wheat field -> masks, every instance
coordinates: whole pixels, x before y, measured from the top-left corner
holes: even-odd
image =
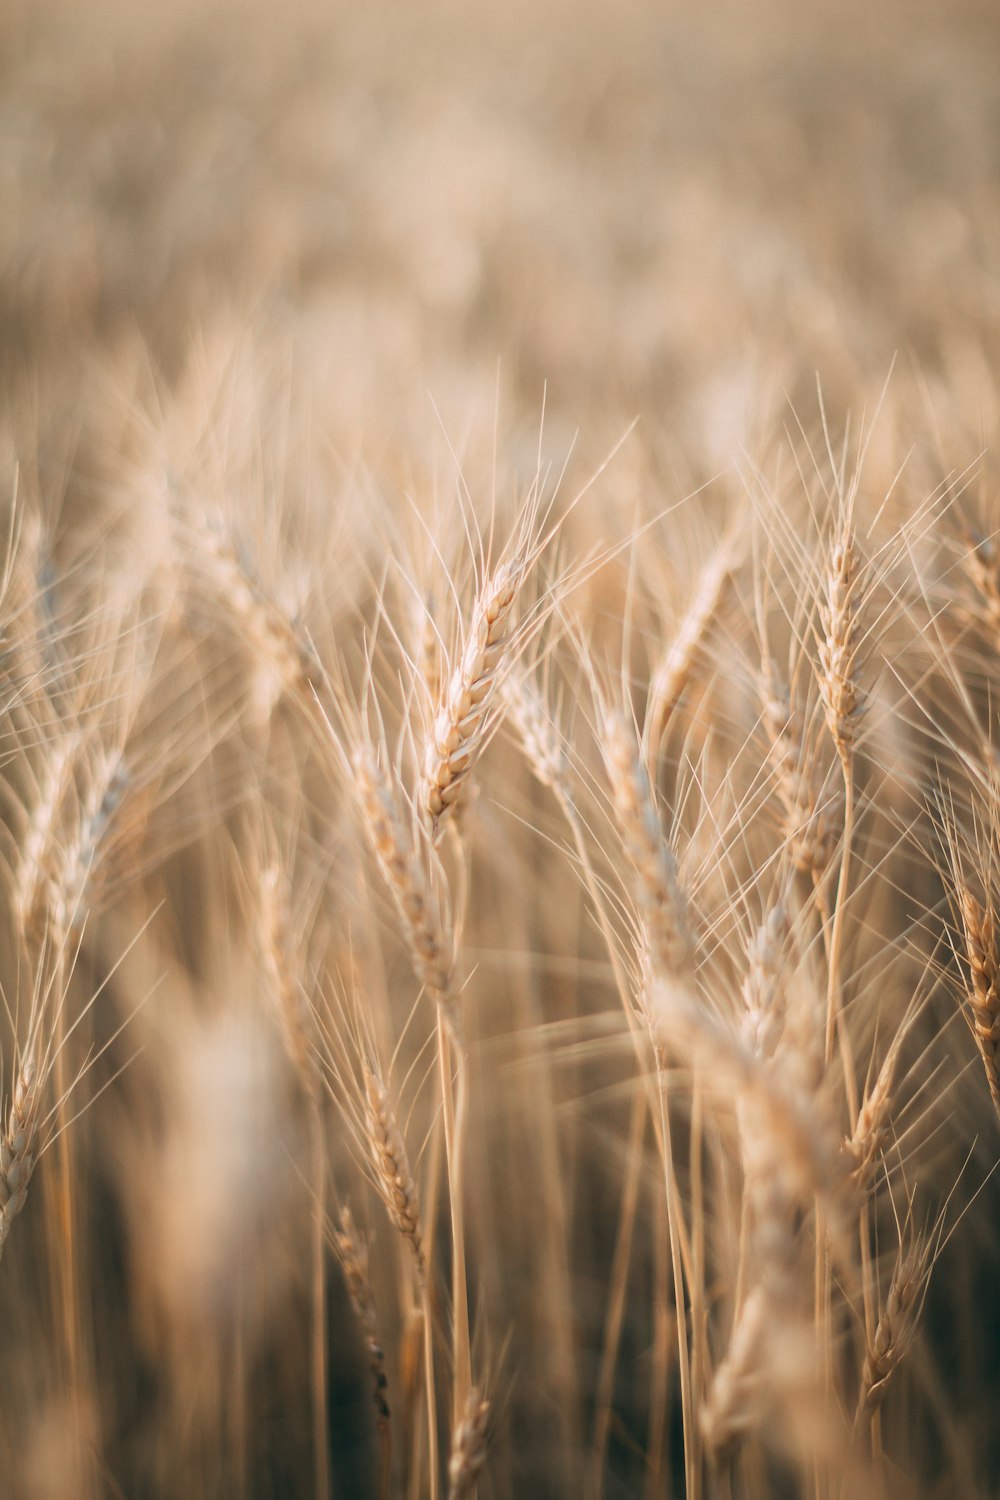
[[[705,8],[632,0],[338,5],[257,0],[8,0],[0,9],[0,916],[0,1495],[16,1500],[506,1500],[786,1500],[982,1500],[1000,1495],[1000,278],[1000,12],[986,0],[724,0]]]

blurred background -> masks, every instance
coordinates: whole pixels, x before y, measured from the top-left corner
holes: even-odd
[[[769,398],[810,394],[818,370],[830,401],[880,386],[894,356],[917,363],[928,388],[972,382],[992,367],[997,326],[998,160],[1000,149],[1000,12],[987,0],[790,4],[780,0],[725,0],[708,7],[622,3],[320,5],[309,0],[141,4],[8,0],[0,13],[0,316],[0,368],[8,405],[30,386],[45,409],[60,390],[78,407],[81,372],[139,342],[159,374],[174,380],[199,346],[230,348],[242,336],[293,364],[331,441],[387,462],[430,419],[428,392],[458,426],[470,408],[491,410],[500,361],[503,396],[537,417],[546,381],[551,420],[605,436],[636,415],[684,445],[695,463],[721,467]]]

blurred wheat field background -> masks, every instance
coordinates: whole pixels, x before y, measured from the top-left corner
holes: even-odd
[[[97,1497],[551,1497],[853,1500],[1000,1495],[1000,1183],[1000,577],[996,367],[1000,344],[1000,15],[991,3],[568,5],[142,3],[9,0],[0,10],[0,532],[2,1112],[0,1116],[0,1494],[33,1500]]]

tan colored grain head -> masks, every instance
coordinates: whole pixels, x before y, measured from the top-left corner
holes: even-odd
[[[274,1003],[289,1059],[294,1067],[306,1096],[315,1100],[320,1093],[320,1076],[316,1053],[316,1024],[303,984],[301,966],[292,933],[290,885],[287,872],[277,860],[272,860],[258,871],[257,892],[259,908],[259,938],[262,961],[269,994]]]
[[[448,1467],[449,1489],[449,1500],[468,1500],[473,1493],[485,1460],[486,1450],[486,1435],[491,1403],[477,1386],[473,1386],[469,1392],[462,1418],[455,1427],[452,1440],[452,1449]]]
[[[619,831],[632,871],[631,883],[645,939],[655,974],[686,984],[693,984],[696,947],[689,921],[686,897],[679,880],[676,861],[663,835],[645,767],[640,759],[636,737],[623,713],[611,711],[606,714],[602,726],[602,744]]]
[[[448,886],[422,822],[411,810],[395,775],[384,770],[367,747],[359,746],[353,758],[354,783],[369,840],[384,880],[401,917],[416,976],[451,1018],[456,1006],[455,975],[455,939]]]
[[[733,569],[733,543],[727,538],[710,556],[702,568],[694,595],[677,628],[658,661],[651,678],[644,735],[647,745],[647,755],[654,760],[667,723],[696,672],[699,652],[716,616]]]
[[[0,1249],[1,1256],[8,1239],[12,1223],[24,1207],[28,1186],[37,1160],[39,1117],[41,1102],[41,1078],[30,1053],[21,1059],[4,1130],[0,1138]]]
[[[367,1064],[363,1074],[365,1097],[365,1121],[370,1159],[374,1170],[375,1182],[391,1220],[411,1249],[419,1279],[423,1282],[426,1272],[417,1188],[389,1092],[385,1084]]]
[[[774,1055],[784,1023],[782,985],[786,946],[789,934],[789,920],[784,906],[779,903],[771,908],[764,921],[753,935],[747,947],[747,963],[742,992],[743,1007],[742,1026],[751,1049],[764,1060]]]
[[[964,882],[959,886],[958,897],[964,935],[965,951],[971,984],[967,992],[974,1037],[981,1056],[995,1110],[1000,1114],[1000,951],[995,914],[990,904],[982,905]]]
[[[815,749],[806,743],[800,709],[792,702],[790,689],[774,661],[767,661],[761,676],[760,689],[763,725],[768,738],[768,754],[774,769],[777,793],[782,812],[781,829],[795,869],[816,877],[823,874],[832,860],[843,826],[843,798],[840,789],[831,790],[818,762]]]
[[[526,674],[515,670],[504,682],[503,692],[509,714],[527,761],[538,781],[562,797],[568,796],[568,765],[565,747],[542,691]]]
[[[349,1296],[364,1339],[371,1373],[376,1422],[383,1428],[390,1421],[385,1353],[377,1337],[376,1307],[370,1279],[368,1246],[358,1231],[349,1208],[343,1207],[338,1222],[330,1229],[330,1240],[343,1272]]]
[[[887,1295],[872,1338],[867,1344],[861,1376],[857,1416],[869,1416],[883,1404],[893,1375],[913,1345],[935,1257],[935,1236],[915,1237],[912,1242],[901,1244]]]
[[[854,748],[865,707],[865,694],[860,682],[861,665],[860,650],[863,580],[852,517],[848,510],[829,556],[821,615],[823,631],[819,641],[819,685],[829,731],[842,759],[850,755]]]
[[[479,754],[497,724],[501,699],[498,691],[514,628],[513,612],[524,575],[524,561],[514,558],[499,565],[487,578],[474,603],[462,652],[443,685],[425,753],[418,799],[436,842],[445,821],[457,806]]]

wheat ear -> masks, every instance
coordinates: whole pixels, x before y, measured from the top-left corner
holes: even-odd
[[[695,945],[688,919],[686,898],[677,876],[676,862],[664,838],[645,766],[640,758],[637,737],[621,711],[605,711],[602,716],[602,746],[620,835],[632,865],[632,882],[644,950],[640,957],[655,982],[642,984],[641,1003],[657,1059],[659,1123],[674,1296],[677,1311],[676,1330],[688,1494],[697,1495],[701,1462],[687,1318],[685,1288],[688,1282],[681,1245],[687,1229],[674,1165],[665,1050],[664,1006],[650,1005],[650,993],[663,990],[685,1008],[696,992]],[[701,1287],[690,1287],[693,1319]]]
[[[719,608],[725,587],[733,569],[733,545],[727,539],[711,556],[702,568],[695,594],[679,626],[662,656],[652,676],[646,718],[647,762],[652,770],[666,725],[691,678],[700,647]]]
[[[347,1291],[364,1339],[371,1374],[375,1414],[380,1433],[387,1430],[390,1419],[385,1353],[376,1336],[376,1309],[369,1273],[368,1247],[358,1232],[349,1208],[345,1207],[340,1211],[339,1222],[330,1229],[330,1240],[343,1272]]]
[[[363,1070],[365,1101],[365,1117],[370,1155],[375,1174],[375,1182],[391,1220],[410,1247],[420,1283],[425,1281],[426,1267],[420,1223],[418,1192],[389,1093],[384,1083],[368,1065]]]
[[[889,1134],[890,1120],[900,1056],[916,1011],[914,1006],[894,1035],[886,1052],[879,1070],[862,1103],[854,1129],[845,1142],[845,1149],[852,1163],[856,1180],[862,1188],[868,1185],[871,1173]]]
[[[382,769],[367,747],[359,746],[353,757],[354,781],[369,839],[381,873],[400,914],[417,977],[453,1021],[457,998],[454,981],[455,941],[447,886],[437,866],[436,856],[418,819],[410,813],[399,784]]]
[[[686,898],[678,878],[676,862],[662,832],[647,773],[638,753],[636,737],[622,713],[613,710],[605,715],[603,727],[603,747],[619,830],[633,869],[633,890],[645,940],[656,977],[692,984],[694,979],[695,946],[689,923]]]
[[[40,1098],[40,1080],[33,1058],[29,1055],[22,1058],[8,1112],[6,1125],[0,1140],[0,1257],[3,1252],[13,1221],[23,1209],[37,1156]]]
[[[463,652],[445,684],[426,749],[418,799],[436,841],[446,818],[455,810],[480,752],[497,724],[501,701],[498,690],[505,656],[513,635],[513,611],[524,574],[524,562],[518,557],[500,564],[487,579],[475,601]]]
[[[296,1071],[304,1094],[312,1101],[319,1098],[321,1080],[316,1051],[315,1020],[299,977],[299,965],[295,958],[291,928],[289,883],[287,873],[275,859],[259,870],[257,886],[261,957],[269,995],[274,1002],[288,1057]]]
[[[782,1032],[784,1023],[783,969],[782,962],[790,930],[789,920],[784,906],[779,903],[772,907],[747,946],[747,966],[742,989],[743,1010],[742,1029],[750,1049],[762,1060],[773,1056]]]
[[[859,651],[861,627],[860,608],[863,582],[851,515],[849,509],[829,558],[821,616],[823,630],[819,643],[819,684],[829,730],[842,760],[848,758],[855,745],[859,726],[865,707],[865,696],[859,682],[861,665]]]
[[[468,1500],[472,1496],[485,1459],[486,1445],[486,1432],[491,1404],[478,1387],[473,1386],[468,1393],[463,1414],[454,1429],[448,1470],[449,1484],[449,1500]]]
[[[978,619],[995,637],[1000,634],[1000,573],[996,543],[993,537],[974,534],[970,528],[965,527],[966,550],[962,558],[962,563],[978,597],[978,606],[973,612]]]
[[[791,690],[773,660],[764,664],[760,682],[762,721],[768,737],[770,758],[775,770],[776,788],[782,812],[782,833],[791,859],[796,869],[818,879],[827,869],[835,851],[843,824],[843,795],[833,795],[826,788],[814,753],[805,744],[800,710],[792,702]]]
[[[562,803],[571,796],[568,782],[569,770],[566,752],[558,730],[551,716],[543,693],[525,673],[515,670],[504,680],[503,693],[510,719],[516,731],[525,757],[539,783],[555,792]]]
[[[966,955],[971,982],[968,994],[973,1034],[981,1057],[994,1106],[1000,1115],[1000,951],[998,947],[995,915],[991,905],[982,905],[964,882],[959,885],[958,897],[964,933]]]
[[[254,713],[258,723],[266,723],[281,697],[290,696],[312,713],[315,705],[314,684],[319,674],[314,650],[297,626],[258,585],[240,555],[240,549],[226,533],[222,517],[216,519],[194,505],[174,501],[175,522],[182,520],[190,533],[189,545],[213,592],[248,645],[258,666],[254,682]]]
[[[855,1421],[871,1416],[884,1401],[889,1382],[911,1346],[915,1336],[934,1260],[935,1238],[932,1234],[905,1250],[900,1249],[887,1297],[872,1338],[866,1348]]]

